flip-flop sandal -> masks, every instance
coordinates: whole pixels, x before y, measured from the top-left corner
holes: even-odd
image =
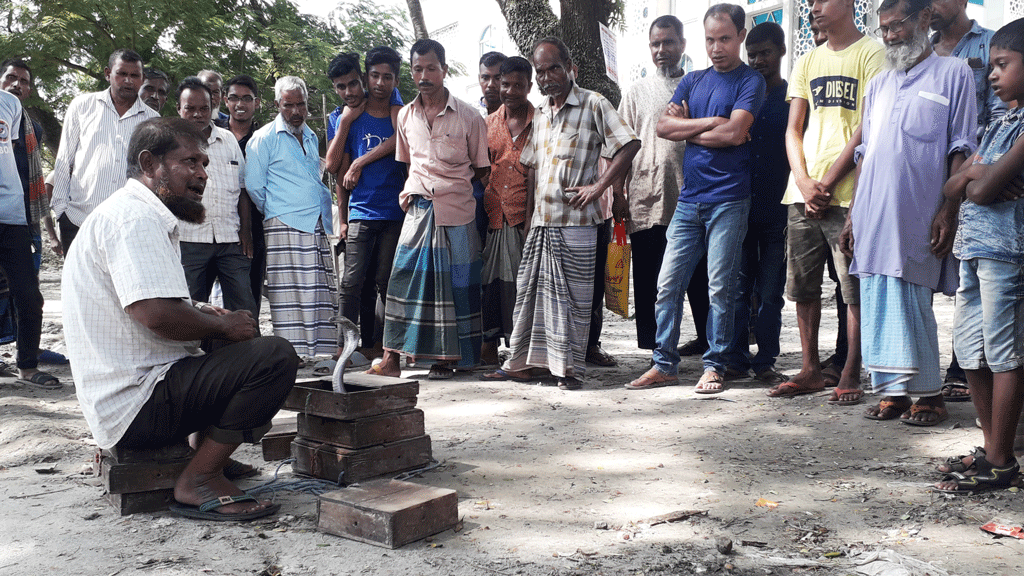
[[[825,387],[807,388],[796,384],[790,380],[773,387],[767,391],[767,396],[775,398],[787,398],[816,393],[825,390]]]
[[[971,452],[965,455],[958,455],[947,458],[942,464],[946,466],[949,470],[941,470],[937,465],[936,471],[943,474],[962,473],[976,469],[977,457],[986,455],[984,448],[979,446],[972,449]],[[963,460],[968,457],[972,457],[972,461],[971,465],[964,464]]]
[[[66,365],[70,363],[67,357],[59,353],[49,350],[43,350],[39,352],[38,359],[40,363],[55,365]]]
[[[212,511],[218,508],[233,503],[249,501],[259,502],[256,498],[248,494],[234,496],[223,496],[209,501],[199,506],[176,503],[169,506],[168,510],[181,516],[196,519],[218,521],[246,521],[264,517],[274,514],[280,510],[280,504],[272,504],[262,509],[254,511],[230,514]]]
[[[903,413],[910,408],[912,404],[909,398],[902,398],[901,402],[888,399],[881,400],[878,404],[878,412],[875,416],[865,411],[864,417],[871,420],[881,421],[897,419]]]
[[[386,377],[400,378],[400,375],[396,376],[390,375],[385,373],[378,362],[378,364],[374,364],[368,369],[364,372],[365,374],[381,376]]]
[[[482,379],[489,381],[512,381],[522,383],[527,383],[535,381],[536,377],[530,376],[524,377],[514,376],[508,372],[502,369],[499,369],[492,372],[486,373],[482,375]]]
[[[957,485],[956,489],[935,489],[941,493],[963,495],[970,495],[986,491],[1006,489],[1016,484],[1020,471],[1020,466],[1015,458],[1010,465],[999,468],[986,461],[985,456],[979,455],[974,459],[977,473],[969,476],[959,472],[954,472],[946,475],[942,481],[954,481]]]
[[[57,390],[62,388],[62,385],[58,379],[47,372],[40,371],[25,379],[18,379],[17,383],[34,387],[46,390]]]
[[[16,377],[17,373],[11,371],[9,366],[6,362],[0,361],[0,377]]]
[[[841,370],[830,364],[822,370],[822,377],[826,387],[834,387],[838,385],[841,379]]]
[[[572,377],[564,377],[558,379],[558,388],[562,390],[578,390],[582,388],[582,383],[579,379]]]
[[[725,381],[723,377],[714,370],[706,370],[694,388],[694,393],[699,394],[717,394],[726,390]],[[717,388],[707,388],[706,385],[716,383],[721,386]]]
[[[941,393],[945,402],[971,402],[971,397],[970,389],[967,384],[962,384],[958,382],[946,382],[941,388]],[[966,391],[966,393],[956,394],[952,394],[952,390],[959,390]]]
[[[773,368],[769,368],[759,373],[755,374],[755,379],[759,381],[774,385],[778,385],[786,382],[790,379],[785,375],[777,371]]]
[[[937,425],[948,419],[949,415],[947,410],[943,407],[938,407],[926,405],[921,405],[915,403],[906,411],[900,417],[900,421],[905,424],[913,426],[924,427],[929,427]],[[911,417],[921,413],[931,413],[936,415],[935,419],[931,421],[922,421],[912,420]]]
[[[652,367],[646,372],[638,378],[624,385],[625,389],[636,390],[640,390],[675,385],[679,384],[678,376],[665,374],[656,368]]]
[[[861,389],[842,389],[837,387],[833,389],[832,394],[827,401],[827,404],[839,406],[848,406],[860,404],[864,402],[864,391]],[[849,394],[856,394],[855,398],[851,400],[841,400],[840,397]]]
[[[326,359],[316,363],[313,369],[313,374],[319,376],[324,376],[333,374],[337,364],[337,361],[332,359]]]
[[[433,365],[430,369],[427,375],[428,380],[448,380],[453,378],[455,371],[450,367]]]

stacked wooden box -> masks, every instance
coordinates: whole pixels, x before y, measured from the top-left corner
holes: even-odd
[[[115,448],[98,451],[96,462],[105,492],[104,497],[122,516],[137,513],[154,512],[167,509],[174,502],[173,489],[176,480],[191,459],[192,451],[187,442],[182,442],[151,450]]]
[[[291,454],[296,460],[293,466],[295,472],[333,481],[343,485],[389,474],[421,468],[432,460],[430,437],[425,434],[423,412],[417,408],[418,381],[354,373],[346,375],[346,393],[333,392],[330,378],[298,380],[285,402],[284,409],[297,411],[297,434],[291,445]]]

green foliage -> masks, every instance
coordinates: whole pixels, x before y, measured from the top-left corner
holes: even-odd
[[[226,78],[243,72],[256,78],[264,103],[261,122],[273,117],[273,84],[281,75],[301,76],[310,87],[310,116],[320,116],[324,113],[321,94],[327,95],[329,112],[337,102],[325,73],[329,62],[339,51],[363,52],[378,44],[392,45],[401,53],[410,42],[404,11],[376,6],[371,0],[343,0],[329,20],[301,14],[290,0],[207,0],[200,2],[177,0],[0,0],[0,59],[18,56],[28,60],[34,71],[35,93],[27,105],[49,132],[59,131],[59,119],[72,98],[81,92],[101,90],[109,86],[102,75],[109,53],[118,48],[129,48],[141,54],[147,65],[167,72],[174,84],[206,67],[221,72]],[[403,95],[415,94],[407,70],[403,70]],[[174,103],[169,101],[163,114],[173,114]],[[59,136],[47,134],[51,149]]]

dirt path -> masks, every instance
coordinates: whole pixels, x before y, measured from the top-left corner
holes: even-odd
[[[876,550],[931,563],[930,575],[1018,575],[1024,572],[1024,541],[994,538],[977,528],[994,517],[1024,523],[1024,498],[1010,491],[969,498],[949,498],[928,491],[939,458],[964,451],[981,442],[970,404],[950,404],[951,419],[938,427],[921,429],[860,418],[863,407],[827,406],[827,392],[784,401],[767,399],[762,384],[741,380],[719,397],[700,397],[688,385],[637,392],[621,386],[646,368],[649,356],[635,349],[632,322],[608,318],[603,342],[621,362],[616,369],[591,368],[582,391],[570,393],[546,386],[478,381],[478,373],[446,382],[421,381],[419,404],[440,466],[413,481],[458,490],[462,528],[393,552],[316,532],[314,496],[301,493],[279,492],[283,515],[276,521],[213,526],[164,514],[119,517],[103,502],[97,480],[86,474],[94,449],[71,385],[58,392],[39,392],[0,380],[0,492],[7,508],[0,518],[0,566],[15,574],[70,573],[109,576],[117,574],[444,574],[482,576],[492,574],[858,574],[855,564]],[[59,276],[50,269],[42,277],[47,304],[43,346],[60,347]],[[793,374],[800,360],[792,304],[785,311],[780,370]],[[953,307],[950,298],[935,298],[946,362]],[[265,475],[247,487],[271,479],[276,465],[262,462],[257,447],[245,447],[241,459],[261,464]],[[644,520],[683,509],[703,512],[685,520],[649,526]],[[699,377],[699,360],[684,359],[682,379],[688,383]],[[834,339],[834,315],[826,314],[823,349]],[[728,557],[715,550],[717,538],[731,538],[734,550]],[[72,379],[66,367],[53,371],[66,382]],[[289,466],[283,466],[280,481],[293,480]],[[425,370],[407,370],[405,377],[425,377]],[[12,345],[0,349],[9,362]],[[778,507],[756,505],[761,498]]]

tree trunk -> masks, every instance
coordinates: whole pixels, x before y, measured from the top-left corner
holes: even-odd
[[[412,23],[415,39],[425,39],[429,38],[428,30],[426,26],[421,5],[419,0],[407,0],[408,8],[409,6],[410,19]]]
[[[610,0],[560,0],[561,20],[556,18],[547,0],[496,0],[508,24],[509,35],[517,45],[520,52],[529,58],[532,46],[537,39],[547,36],[556,36],[562,39],[568,47],[579,70],[576,83],[584,88],[596,91],[610,100],[614,106],[618,105],[621,95],[618,85],[606,76],[598,22],[608,23],[615,4]]]

